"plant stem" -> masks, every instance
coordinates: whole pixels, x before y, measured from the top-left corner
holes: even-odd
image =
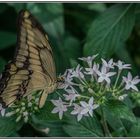
[[[80,95],[80,97],[88,99],[91,97]]]
[[[119,70],[117,76],[117,78],[115,82],[113,90],[114,89],[115,89],[117,85],[121,72],[121,70]]]
[[[105,134],[105,137],[112,137],[112,136],[109,130],[105,117],[102,106],[101,108],[101,109],[102,123]]]

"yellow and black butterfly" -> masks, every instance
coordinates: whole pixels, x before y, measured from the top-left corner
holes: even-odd
[[[18,25],[19,29],[17,39],[17,47],[14,58],[12,61],[7,64],[0,80],[0,102],[4,108],[9,106],[17,100],[19,100],[23,97],[25,97],[32,93],[34,91],[41,90],[42,92],[39,103],[39,107],[42,107],[46,101],[47,95],[55,90],[57,86],[57,82],[55,66],[53,58],[52,50],[49,43],[47,34],[45,32],[43,28],[35,18],[29,12],[25,10],[20,12],[18,20]]]

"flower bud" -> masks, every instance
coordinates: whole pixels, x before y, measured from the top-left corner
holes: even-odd
[[[21,115],[17,117],[16,122],[19,122],[21,119]]]
[[[95,92],[92,90],[94,89],[89,88],[88,87],[88,92],[91,93]]]
[[[23,106],[25,106],[25,103],[23,102],[20,104]]]

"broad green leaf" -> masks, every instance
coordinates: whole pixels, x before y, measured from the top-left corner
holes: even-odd
[[[119,101],[115,100],[109,100],[106,104],[104,108],[104,109],[106,113],[106,115],[109,115],[110,114],[116,118],[124,119],[134,123],[136,123],[136,119],[131,109],[123,103]]]
[[[4,49],[11,46],[12,45],[16,43],[16,34],[14,33],[4,31],[0,31],[0,38],[3,38],[1,39],[0,40],[0,50],[3,49]]]
[[[32,115],[32,119],[30,123],[36,130],[40,132],[46,136],[57,136],[55,137],[62,136],[67,136],[63,130],[62,127],[63,121],[59,120],[58,115],[59,114],[52,114],[51,112],[53,108],[53,106],[48,100],[44,107],[40,110],[41,111],[33,116]]]
[[[65,123],[63,127],[66,133],[73,137],[101,137],[103,136],[103,132],[99,122],[96,117],[95,115],[91,118],[92,117],[87,117],[81,118],[83,119],[78,122],[75,117],[71,116],[72,115],[67,115],[65,121]]]
[[[73,59],[78,59],[78,56],[79,58],[82,54],[82,47],[80,45],[80,41],[74,37],[70,35],[66,35],[65,39],[64,37],[64,42],[63,51],[64,51],[67,58],[70,59],[70,58]]]
[[[105,3],[78,3],[78,6],[80,6],[84,8],[88,8],[86,9],[91,10],[99,12],[104,12],[102,11],[106,10],[107,7],[106,7]]]
[[[125,120],[125,124],[127,122],[132,124],[136,123],[136,119],[131,109],[127,106],[121,102],[116,100],[109,100],[103,108],[103,112],[106,120],[111,128],[115,131],[113,131],[113,136],[125,136],[127,135],[127,131],[125,127],[124,121],[122,120]],[[101,114],[100,114],[101,116],[103,115]]]
[[[135,5],[133,4],[117,4],[108,9],[103,13],[95,20],[94,19],[93,23],[89,29],[88,36],[87,34],[86,42],[84,48],[84,54],[86,55],[90,55],[97,54],[97,53],[102,57],[108,57],[112,55],[115,51],[118,48],[123,46],[119,44],[126,41],[130,34],[134,25],[135,19],[135,13],[134,15],[135,9]]]
[[[62,54],[64,55],[62,56],[66,59],[64,59],[65,65],[67,67],[69,67],[70,64],[72,59],[75,60],[77,60],[82,54],[82,46],[81,48],[79,40],[70,35],[67,35],[67,33],[65,39],[64,37],[63,48],[61,50],[62,52],[66,52]]]
[[[34,129],[41,133],[42,135],[47,136],[63,137],[68,136],[64,131],[62,127],[63,124],[62,121],[58,120],[51,119],[47,120],[48,119],[44,120],[40,120],[35,116],[32,117],[32,122],[30,123]]]
[[[18,122],[15,122],[15,118],[13,118],[7,117],[9,118],[0,117],[0,137],[6,137],[12,135],[12,133],[16,132],[18,130],[22,127],[22,123],[20,122],[16,123]]]
[[[101,108],[101,107],[96,110],[97,112],[101,117],[101,121],[103,122],[103,118],[108,124],[109,128],[112,128],[113,131],[110,131],[110,132],[112,136],[124,136],[126,129],[125,131],[125,127],[124,127],[122,122],[120,118],[116,117],[115,118],[111,111],[106,108],[108,107],[103,107]]]
[[[52,102],[47,100],[44,106],[42,106],[44,107],[40,109],[40,111],[36,114],[35,115],[37,118],[38,119],[42,121],[56,120],[60,120],[59,119],[58,115],[50,113],[52,112],[50,111],[52,111],[54,107],[52,103],[50,103]]]
[[[20,137],[20,135],[16,132],[13,133],[7,137]]]
[[[70,60],[71,67],[75,67],[74,68],[78,65],[78,62],[76,60],[72,59],[70,59]]]
[[[124,61],[124,62],[132,64],[133,62],[127,49],[126,48],[125,44],[123,43],[122,45],[120,42],[120,47],[117,48],[115,52],[117,56],[118,56],[120,60]]]
[[[88,3],[77,3],[76,7],[75,4],[75,3],[66,4],[68,3],[64,4],[64,9],[65,13],[64,11],[65,16],[66,30],[68,29],[71,32],[77,35],[78,38],[82,37],[82,35],[83,33],[85,37],[85,33],[87,33],[87,31],[91,24],[93,20],[101,11],[105,10],[105,5],[103,4],[97,4],[97,6],[94,2],[94,4]]]
[[[137,124],[133,125],[130,130],[128,134],[128,137],[140,137],[140,119],[138,117]]]

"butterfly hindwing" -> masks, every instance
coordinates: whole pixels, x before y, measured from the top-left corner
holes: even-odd
[[[6,68],[5,70],[5,74],[3,74],[2,79],[0,83],[0,87],[2,87],[0,90],[0,101],[4,106],[8,106],[15,101],[15,100],[24,96],[28,96],[30,94],[34,91],[39,90],[44,90],[43,94],[47,94],[52,92],[55,88],[56,77],[55,66],[52,54],[52,50],[49,43],[47,35],[42,27],[34,17],[27,11],[22,11],[19,16],[18,23],[19,30],[18,35],[17,47],[13,62],[7,65],[11,68]],[[42,95],[46,98],[47,96]],[[45,103],[41,103],[42,105]]]
[[[28,85],[31,73],[31,71],[23,68],[18,68],[14,63],[10,62],[6,67],[4,73],[3,71],[2,77],[0,81],[0,101],[4,107],[6,107],[10,105],[12,103],[17,99],[20,99],[22,96],[26,91],[26,86]]]

